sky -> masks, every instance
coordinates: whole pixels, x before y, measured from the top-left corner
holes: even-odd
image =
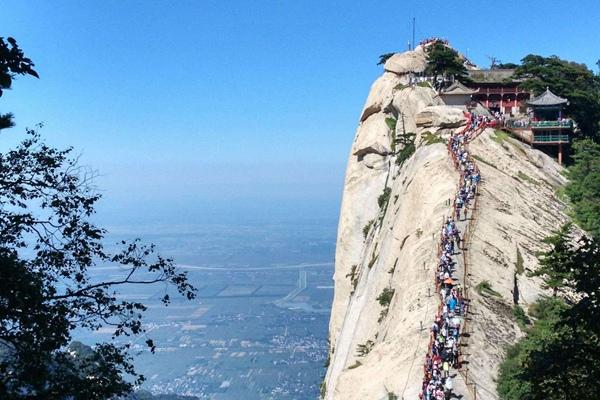
[[[416,40],[431,36],[447,37],[453,46],[483,68],[489,65],[488,55],[506,62],[516,62],[529,53],[558,56],[592,66],[600,56],[600,3],[596,0],[572,1],[568,7],[557,1],[374,1],[230,1],[36,0],[4,0],[0,17],[0,36],[13,36],[35,64],[41,79],[20,76],[0,100],[0,112],[14,112],[18,127],[2,132],[0,152],[22,139],[23,128],[44,122],[43,135],[51,145],[74,147],[82,162],[100,172],[96,183],[105,195],[99,208],[107,221],[182,221],[250,218],[256,221],[271,218],[337,218],[343,185],[344,170],[360,112],[370,86],[383,69],[377,64],[379,54],[405,50],[412,34],[411,20],[416,19]]]

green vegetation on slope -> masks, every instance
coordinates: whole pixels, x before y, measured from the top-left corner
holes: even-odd
[[[376,299],[383,308],[380,313],[380,318],[379,316],[378,322],[380,322],[388,315],[390,304],[396,290],[389,287],[386,287]]]
[[[574,216],[578,225],[596,237],[600,237],[600,145],[588,139],[575,142],[573,146],[575,153],[573,157],[574,163],[568,170],[569,182],[565,188],[565,192],[569,198],[573,207]]]
[[[382,194],[377,198],[378,205],[381,210],[383,210],[388,207],[387,206],[389,202],[391,192],[391,188],[389,187],[385,187]]]
[[[531,400],[588,399],[597,398],[597,389],[594,383],[600,379],[600,279],[600,240],[586,237],[576,240],[569,234],[569,225],[545,240],[552,248],[540,256],[540,268],[532,274],[543,278],[546,286],[554,290],[555,297],[543,298],[530,308],[530,314],[536,321],[527,329],[527,336],[508,349],[505,361],[501,364],[497,391],[503,400]],[[515,316],[525,323],[523,310],[515,310]],[[557,296],[562,291],[574,294],[568,299]]]
[[[433,134],[433,133],[429,131],[424,131],[421,136],[423,141],[425,145],[429,145],[437,143],[446,143],[446,141],[439,135]]]
[[[397,153],[396,164],[400,166],[413,155],[416,150],[415,143],[414,145],[416,134],[409,132],[402,134],[398,137],[398,141],[402,146],[401,150]]]
[[[494,290],[491,286],[490,282],[486,280],[483,281],[476,285],[476,289],[479,294],[487,297],[492,296],[497,297],[501,297],[501,294]]]
[[[397,119],[392,118],[390,117],[386,117],[385,121],[387,125],[390,130],[391,142],[391,147],[392,153],[395,153],[396,149],[396,131]]]

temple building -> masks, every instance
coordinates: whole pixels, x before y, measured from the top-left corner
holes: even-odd
[[[466,84],[470,89],[477,91],[472,96],[474,101],[478,102],[488,109],[493,113],[498,112],[504,115],[513,116],[526,113],[526,102],[531,96],[530,92],[518,88],[521,81],[517,79],[513,79],[514,69],[492,69],[486,70],[478,69],[469,71],[469,76],[472,81]]]
[[[448,87],[441,91],[440,96],[446,105],[463,108],[471,108],[472,99],[473,95],[478,92],[478,90],[474,90],[467,87],[457,80]]]
[[[562,164],[565,147],[570,146],[574,126],[572,120],[564,117],[564,107],[569,104],[568,99],[559,97],[553,93],[548,88],[543,93],[525,102],[531,109],[531,118],[506,121],[505,126],[517,137],[527,142],[532,146],[551,154],[556,155],[559,163]]]
[[[562,165],[563,155],[563,146],[569,146],[573,128],[573,121],[564,117],[563,112],[564,107],[569,104],[567,99],[559,97],[546,88],[546,91],[530,100],[526,103],[532,108],[533,116],[531,123],[531,128],[533,135],[532,145],[543,146],[554,146],[558,148],[558,162]]]

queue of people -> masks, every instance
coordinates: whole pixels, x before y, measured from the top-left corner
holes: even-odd
[[[456,251],[461,248],[461,233],[457,227],[456,222],[461,220],[461,212],[467,218],[468,209],[475,198],[481,175],[467,148],[466,144],[487,127],[494,124],[494,120],[489,117],[467,113],[467,125],[461,132],[453,134],[449,141],[448,148],[455,166],[460,174],[459,187],[455,198],[453,216],[447,219],[442,228],[435,281],[440,297],[440,303],[436,317],[430,329],[430,340],[424,366],[424,376],[422,388],[419,396],[420,400],[449,400],[453,389],[453,383],[449,368],[460,369],[460,342],[462,323],[468,309],[468,305],[463,296],[463,289],[455,275],[457,268]]]
[[[420,41],[419,44],[421,46],[425,46],[433,43],[440,42],[448,46],[449,46],[449,42],[447,39],[439,37],[430,37]]]

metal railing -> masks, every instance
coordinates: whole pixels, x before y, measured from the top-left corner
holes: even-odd
[[[534,133],[533,138],[533,142],[536,143],[569,143],[571,137],[567,134],[540,134]]]
[[[547,127],[554,128],[552,127],[561,128],[572,128],[573,126],[573,121],[569,119],[565,119],[567,120],[557,121],[531,121],[531,124],[530,122],[532,128],[543,128]]]
[[[529,119],[525,118],[526,119],[510,119],[505,121],[505,127],[509,128],[518,129],[533,129],[548,128],[552,129],[555,128],[559,128],[572,129],[574,125],[572,120],[568,119],[563,120],[559,121],[533,121]]]

